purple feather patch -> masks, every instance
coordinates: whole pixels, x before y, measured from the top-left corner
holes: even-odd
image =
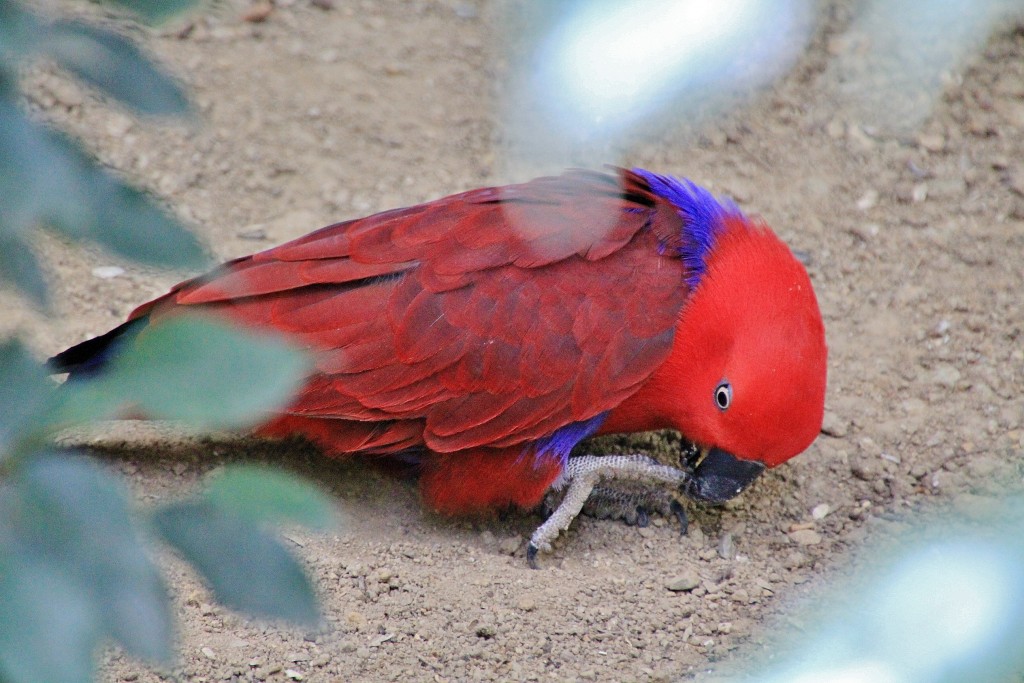
[[[660,175],[634,167],[633,172],[645,179],[653,192],[673,204],[684,221],[684,233],[679,251],[687,272],[686,282],[692,288],[698,284],[706,269],[706,258],[723,223],[723,219],[730,216],[742,217],[742,213],[731,201],[718,199],[708,191],[689,180]]]
[[[600,427],[608,415],[607,411],[586,420],[567,424],[536,444],[534,455],[537,462],[546,457],[554,457],[558,459],[564,464],[573,448],[582,440],[594,434]]]

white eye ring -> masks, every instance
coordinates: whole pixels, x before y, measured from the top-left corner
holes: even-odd
[[[728,409],[731,404],[732,398],[732,389],[731,384],[727,381],[722,381],[716,388],[714,394],[715,405],[719,410],[724,411]]]

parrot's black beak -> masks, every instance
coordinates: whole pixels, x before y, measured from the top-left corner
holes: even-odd
[[[699,453],[692,471],[692,477],[683,485],[683,491],[689,498],[713,504],[721,504],[733,498],[747,488],[765,469],[765,465],[759,462],[743,460],[723,450],[713,447]]]

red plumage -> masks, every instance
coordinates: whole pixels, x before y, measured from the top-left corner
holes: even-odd
[[[578,171],[508,187],[482,189],[327,227],[286,244],[230,262],[212,274],[179,284],[167,295],[138,308],[129,318],[158,318],[197,308],[255,327],[275,329],[312,351],[316,370],[289,408],[257,432],[270,436],[305,435],[331,455],[416,453],[422,464],[422,490],[431,507],[456,514],[508,505],[534,507],[561,472],[565,454],[541,455],[558,430],[593,420],[602,433],[674,427],[696,442],[732,449],[738,457],[774,465],[804,449],[820,428],[824,383],[824,340],[818,309],[805,271],[771,232],[736,217],[725,220],[706,261],[707,272],[695,288],[687,284],[688,267],[678,254],[688,246],[687,216],[642,175],[628,170],[610,174]],[[756,387],[737,396],[738,432],[709,405],[715,382],[724,377]],[[732,348],[749,357],[724,373],[721,357]],[[759,367],[774,362],[779,374],[764,380]]]

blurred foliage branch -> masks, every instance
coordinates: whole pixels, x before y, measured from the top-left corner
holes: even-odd
[[[133,510],[121,482],[82,453],[54,447],[52,437],[60,429],[138,411],[154,419],[173,419],[206,429],[249,425],[288,400],[308,370],[306,358],[279,339],[248,334],[216,321],[181,317],[151,326],[99,375],[57,385],[19,340],[0,341],[0,615],[0,682],[76,683],[93,680],[99,644],[112,639],[131,654],[168,667],[174,663],[174,627],[164,579],[151,560],[148,539],[159,538],[191,563],[225,605],[254,615],[314,625],[319,620],[315,593],[301,565],[284,548],[269,528],[276,523],[298,523],[324,529],[334,521],[331,502],[310,485],[290,475],[254,466],[227,468],[202,493],[143,512]],[[31,245],[32,230],[44,227],[70,239],[92,241],[121,256],[162,266],[197,267],[206,261],[198,240],[146,194],[103,169],[70,137],[36,121],[25,110],[17,85],[26,65],[44,58],[105,96],[142,115],[190,116],[186,92],[128,39],[112,31],[75,20],[45,18],[10,0],[0,0],[0,280],[41,307],[48,305],[47,287]],[[149,22],[161,21],[192,6],[196,0],[110,0]]]

